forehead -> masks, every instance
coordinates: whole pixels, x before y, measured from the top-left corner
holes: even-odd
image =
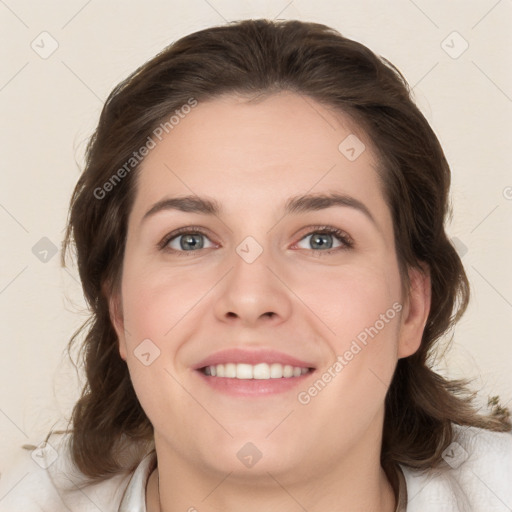
[[[299,194],[339,191],[371,203],[373,209],[386,208],[371,144],[364,133],[348,116],[332,110],[305,96],[287,92],[277,94],[255,101],[233,95],[220,97],[207,102],[201,102],[179,121],[150,152],[140,166],[133,216],[142,216],[150,203],[156,202],[165,196],[194,194],[213,197],[226,207],[228,213],[230,207],[256,212],[272,203],[277,206],[285,202],[287,198]]]

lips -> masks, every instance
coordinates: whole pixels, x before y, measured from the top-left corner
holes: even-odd
[[[266,396],[284,393],[298,387],[316,369],[312,363],[281,352],[270,349],[247,350],[247,349],[234,348],[220,351],[209,356],[194,366],[195,372],[207,386],[216,391],[236,397]]]
[[[299,368],[314,369],[314,365],[310,362],[305,361],[284,353],[269,349],[247,350],[237,348],[221,350],[213,354],[204,359],[194,366],[194,370],[198,370],[219,365],[234,364],[245,364],[255,366],[262,363],[266,363],[267,365],[278,364],[285,366],[290,366]]]

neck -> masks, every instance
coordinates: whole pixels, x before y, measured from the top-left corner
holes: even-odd
[[[216,512],[220,510],[227,512],[243,510],[247,512],[258,512],[262,510],[279,510],[283,512],[297,512],[303,510],[313,512],[329,510],[339,512],[357,511],[394,512],[396,505],[394,492],[380,464],[378,451],[375,458],[368,453],[349,454],[341,462],[312,471],[310,469],[303,474],[297,473],[262,472],[258,474],[252,474],[250,479],[231,473],[222,474],[202,468],[176,456],[159,457],[159,466],[152,474],[147,485],[147,512]]]

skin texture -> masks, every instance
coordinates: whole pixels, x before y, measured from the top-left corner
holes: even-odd
[[[404,295],[396,256],[391,215],[382,192],[371,142],[345,115],[331,111],[311,99],[292,93],[280,93],[255,102],[230,95],[197,105],[146,157],[141,169],[129,222],[120,292],[111,298],[111,316],[118,334],[120,355],[127,362],[137,396],[154,427],[158,466],[148,483],[147,510],[171,512],[195,507],[200,511],[271,510],[394,511],[394,496],[379,462],[385,395],[398,359],[413,354],[419,346],[430,303],[429,275],[411,269],[411,290]],[[250,349],[271,348],[311,363],[316,369],[297,389],[269,396],[244,398],[222,394],[206,385],[193,367],[210,354],[232,346]],[[349,349],[355,338],[396,304],[402,308],[306,405],[298,402],[297,392],[306,390]],[[357,209],[345,206],[284,215],[284,205],[291,195],[331,193],[347,194],[367,206],[374,222]],[[217,200],[223,210],[218,216],[164,209],[142,221],[146,212],[161,199],[191,194]],[[175,253],[162,251],[158,245],[172,231],[187,226],[202,227],[204,248]],[[313,246],[311,235],[326,225],[341,229],[354,243],[350,249],[332,235],[333,252]],[[355,134],[367,148],[352,162],[337,148],[349,134]],[[133,353],[145,338],[160,350],[160,355],[147,367]],[[253,443],[263,456],[252,468],[245,467],[236,454],[247,442]],[[250,235],[264,251],[250,264],[235,249]],[[181,239],[175,238],[168,246],[179,252]]]

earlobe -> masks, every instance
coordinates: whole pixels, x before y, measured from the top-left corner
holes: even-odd
[[[111,322],[117,335],[120,357],[126,361],[126,353],[124,329],[124,321],[122,309],[120,296],[117,294],[110,294],[108,301],[109,305],[109,314]]]
[[[398,357],[401,358],[407,357],[415,353],[420,347],[424,330],[430,310],[431,300],[431,282],[429,269],[425,267],[423,268],[413,268],[409,269],[409,279],[410,285],[406,302],[403,312],[400,331],[398,349]]]

